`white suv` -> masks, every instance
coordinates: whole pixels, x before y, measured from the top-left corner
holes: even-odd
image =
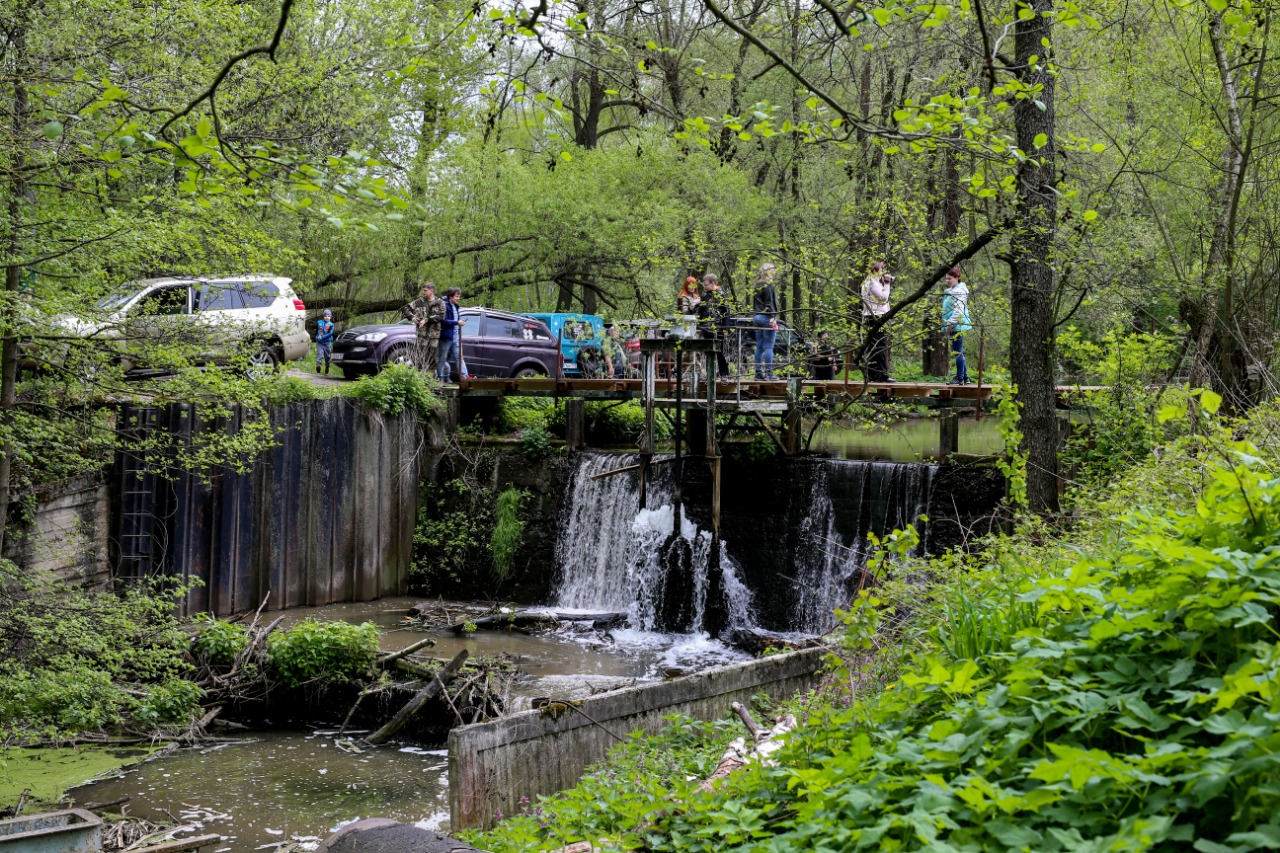
[[[305,305],[292,290],[290,278],[253,275],[212,278],[159,277],[130,283],[97,302],[98,313],[92,321],[66,317],[59,323],[80,338],[92,338],[121,344],[120,360],[126,371],[147,367],[147,348],[171,340],[195,348],[201,358],[221,361],[237,350],[247,353],[251,376],[268,371],[283,362],[301,359],[310,351],[310,339],[305,327]]]

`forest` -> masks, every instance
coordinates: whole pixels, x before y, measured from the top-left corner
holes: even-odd
[[[413,297],[421,280],[462,288],[465,303],[523,310],[585,310],[612,320],[668,315],[683,276],[715,271],[736,307],[750,302],[753,271],[766,260],[778,265],[783,317],[811,333],[824,328],[852,355],[881,325],[892,334],[895,373],[941,377],[948,359],[938,319],[943,272],[962,267],[989,380],[1017,386],[1031,507],[1049,513],[1059,506],[1052,387],[1059,382],[1210,387],[1240,412],[1269,395],[1274,385],[1276,108],[1268,6],[1245,1],[864,3],[841,0],[503,0],[499,2],[163,2],[144,9],[128,3],[7,0],[0,15],[4,75],[0,83],[0,249],[3,259],[0,504],[42,467],[73,467],[79,454],[42,459],[50,445],[93,452],[101,426],[75,405],[90,393],[230,400],[252,392],[204,377],[162,387],[124,386],[100,348],[79,346],[61,370],[19,387],[19,342],[70,345],[56,318],[85,310],[124,282],[161,274],[213,275],[249,271],[290,276],[313,317],[331,307],[340,328],[386,315]],[[898,276],[891,313],[864,324],[859,284],[879,258]]]
[[[605,839],[613,850],[1244,850],[1280,848],[1275,756],[1280,754],[1275,396],[1280,305],[1280,112],[1269,3],[1250,0],[380,0],[153,0],[0,0],[0,508],[38,483],[101,467],[116,447],[110,404],[131,400],[261,410],[290,389],[203,367],[198,347],[173,339],[151,354],[168,368],[164,381],[125,376],[112,349],[67,325],[127,282],[164,275],[266,274],[290,277],[312,323],[327,307],[341,329],[394,316],[426,280],[462,290],[464,306],[594,312],[609,321],[664,317],[686,275],[717,274],[736,313],[749,310],[756,269],[775,264],[784,319],[811,334],[823,329],[859,365],[870,337],[888,331],[898,378],[942,378],[949,366],[940,317],[944,274],[962,270],[986,381],[1013,389],[1002,408],[1012,491],[1005,532],[917,566],[904,557],[911,531],[889,535],[872,563],[884,584],[861,593],[841,615],[827,684],[791,708],[803,721],[777,765],[751,767],[711,798],[693,790],[728,738],[720,727],[679,721],[659,742],[631,742],[582,787],[474,839],[492,850],[534,850]],[[185,677],[182,635],[164,599],[136,589],[123,596],[44,595],[0,559],[0,638],[41,653],[0,658],[0,737],[18,743],[141,724],[190,724],[202,698]],[[1054,386],[1100,385],[1090,432],[1061,445]],[[270,434],[249,427],[233,442],[184,449],[192,471],[248,465]],[[435,404],[417,376],[391,370],[368,392],[426,412]],[[861,283],[878,260],[897,277],[889,313],[864,320]],[[23,365],[29,352],[61,354],[36,372]]]

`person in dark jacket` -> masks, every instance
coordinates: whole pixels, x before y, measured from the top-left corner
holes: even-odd
[[[703,339],[719,339],[720,345],[717,354],[717,370],[720,377],[724,378],[729,376],[729,367],[726,354],[728,342],[726,335],[727,321],[729,310],[727,304],[723,301],[721,289],[716,274],[708,273],[702,277],[703,297],[698,306],[699,326]]]
[[[839,357],[839,352],[830,339],[830,332],[823,330],[819,332],[818,341],[814,344],[812,356],[810,362],[812,373],[812,378],[816,380],[834,380]]]
[[[755,339],[755,379],[773,379],[774,348],[778,327],[777,323],[778,303],[774,282],[776,275],[776,268],[773,263],[767,262],[761,265],[756,281],[756,289],[753,296],[753,315],[752,322]]]
[[[438,353],[439,376],[442,383],[449,383],[452,372],[455,367],[461,379],[465,374],[460,358],[461,334],[461,327],[466,321],[461,319],[459,306],[461,293],[459,288],[450,288],[445,291],[444,314],[441,325]]]

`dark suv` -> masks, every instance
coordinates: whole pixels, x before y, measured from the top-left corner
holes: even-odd
[[[481,377],[523,377],[539,375],[555,376],[560,357],[559,345],[544,323],[532,318],[486,308],[464,308],[460,313],[465,323],[462,327],[462,358],[470,375]],[[333,348],[333,361],[348,379],[371,374],[386,364],[398,362],[412,363],[416,344],[416,329],[409,320],[395,323],[354,327],[343,332],[336,338]]]

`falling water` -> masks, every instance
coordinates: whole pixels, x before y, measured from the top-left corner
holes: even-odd
[[[935,466],[876,462],[825,461],[813,465],[806,504],[801,509],[792,557],[795,574],[795,599],[790,620],[791,629],[818,635],[834,626],[834,610],[848,605],[872,551],[867,534],[881,535],[914,524],[921,537],[915,552],[926,553],[928,545],[928,524],[922,519],[928,512]]]
[[[556,547],[556,562],[562,572],[556,596],[560,608],[626,611],[632,627],[645,631],[669,628],[670,604],[688,604],[689,617],[679,621],[693,633],[707,629],[708,607],[720,599],[729,628],[751,625],[751,596],[724,544],[717,548],[709,531],[701,530],[673,500],[670,466],[651,467],[647,503],[656,509],[638,509],[638,476],[633,472],[596,478],[601,474],[637,463],[634,456],[584,454],[577,465]],[[679,579],[675,564],[686,568],[691,589],[688,602],[672,602]]]
[[[632,628],[649,631],[687,624],[694,632],[708,630],[708,602],[724,601],[726,628],[758,626],[820,635],[834,626],[833,610],[847,605],[860,580],[870,554],[867,533],[882,534],[914,524],[921,535],[920,552],[927,550],[928,526],[921,520],[929,508],[934,466],[829,460],[784,463],[777,480],[755,488],[771,490],[769,513],[744,518],[738,529],[718,543],[672,500],[672,464],[651,467],[647,510],[638,508],[638,478],[634,471],[598,478],[594,476],[637,463],[633,456],[583,454],[569,489],[556,548],[560,579],[556,595],[559,607],[628,612]],[[735,501],[761,502],[759,491],[751,495],[726,492],[722,504],[724,529],[734,529]],[[765,602],[759,614],[753,606],[753,598]],[[687,496],[691,510],[696,500]]]

